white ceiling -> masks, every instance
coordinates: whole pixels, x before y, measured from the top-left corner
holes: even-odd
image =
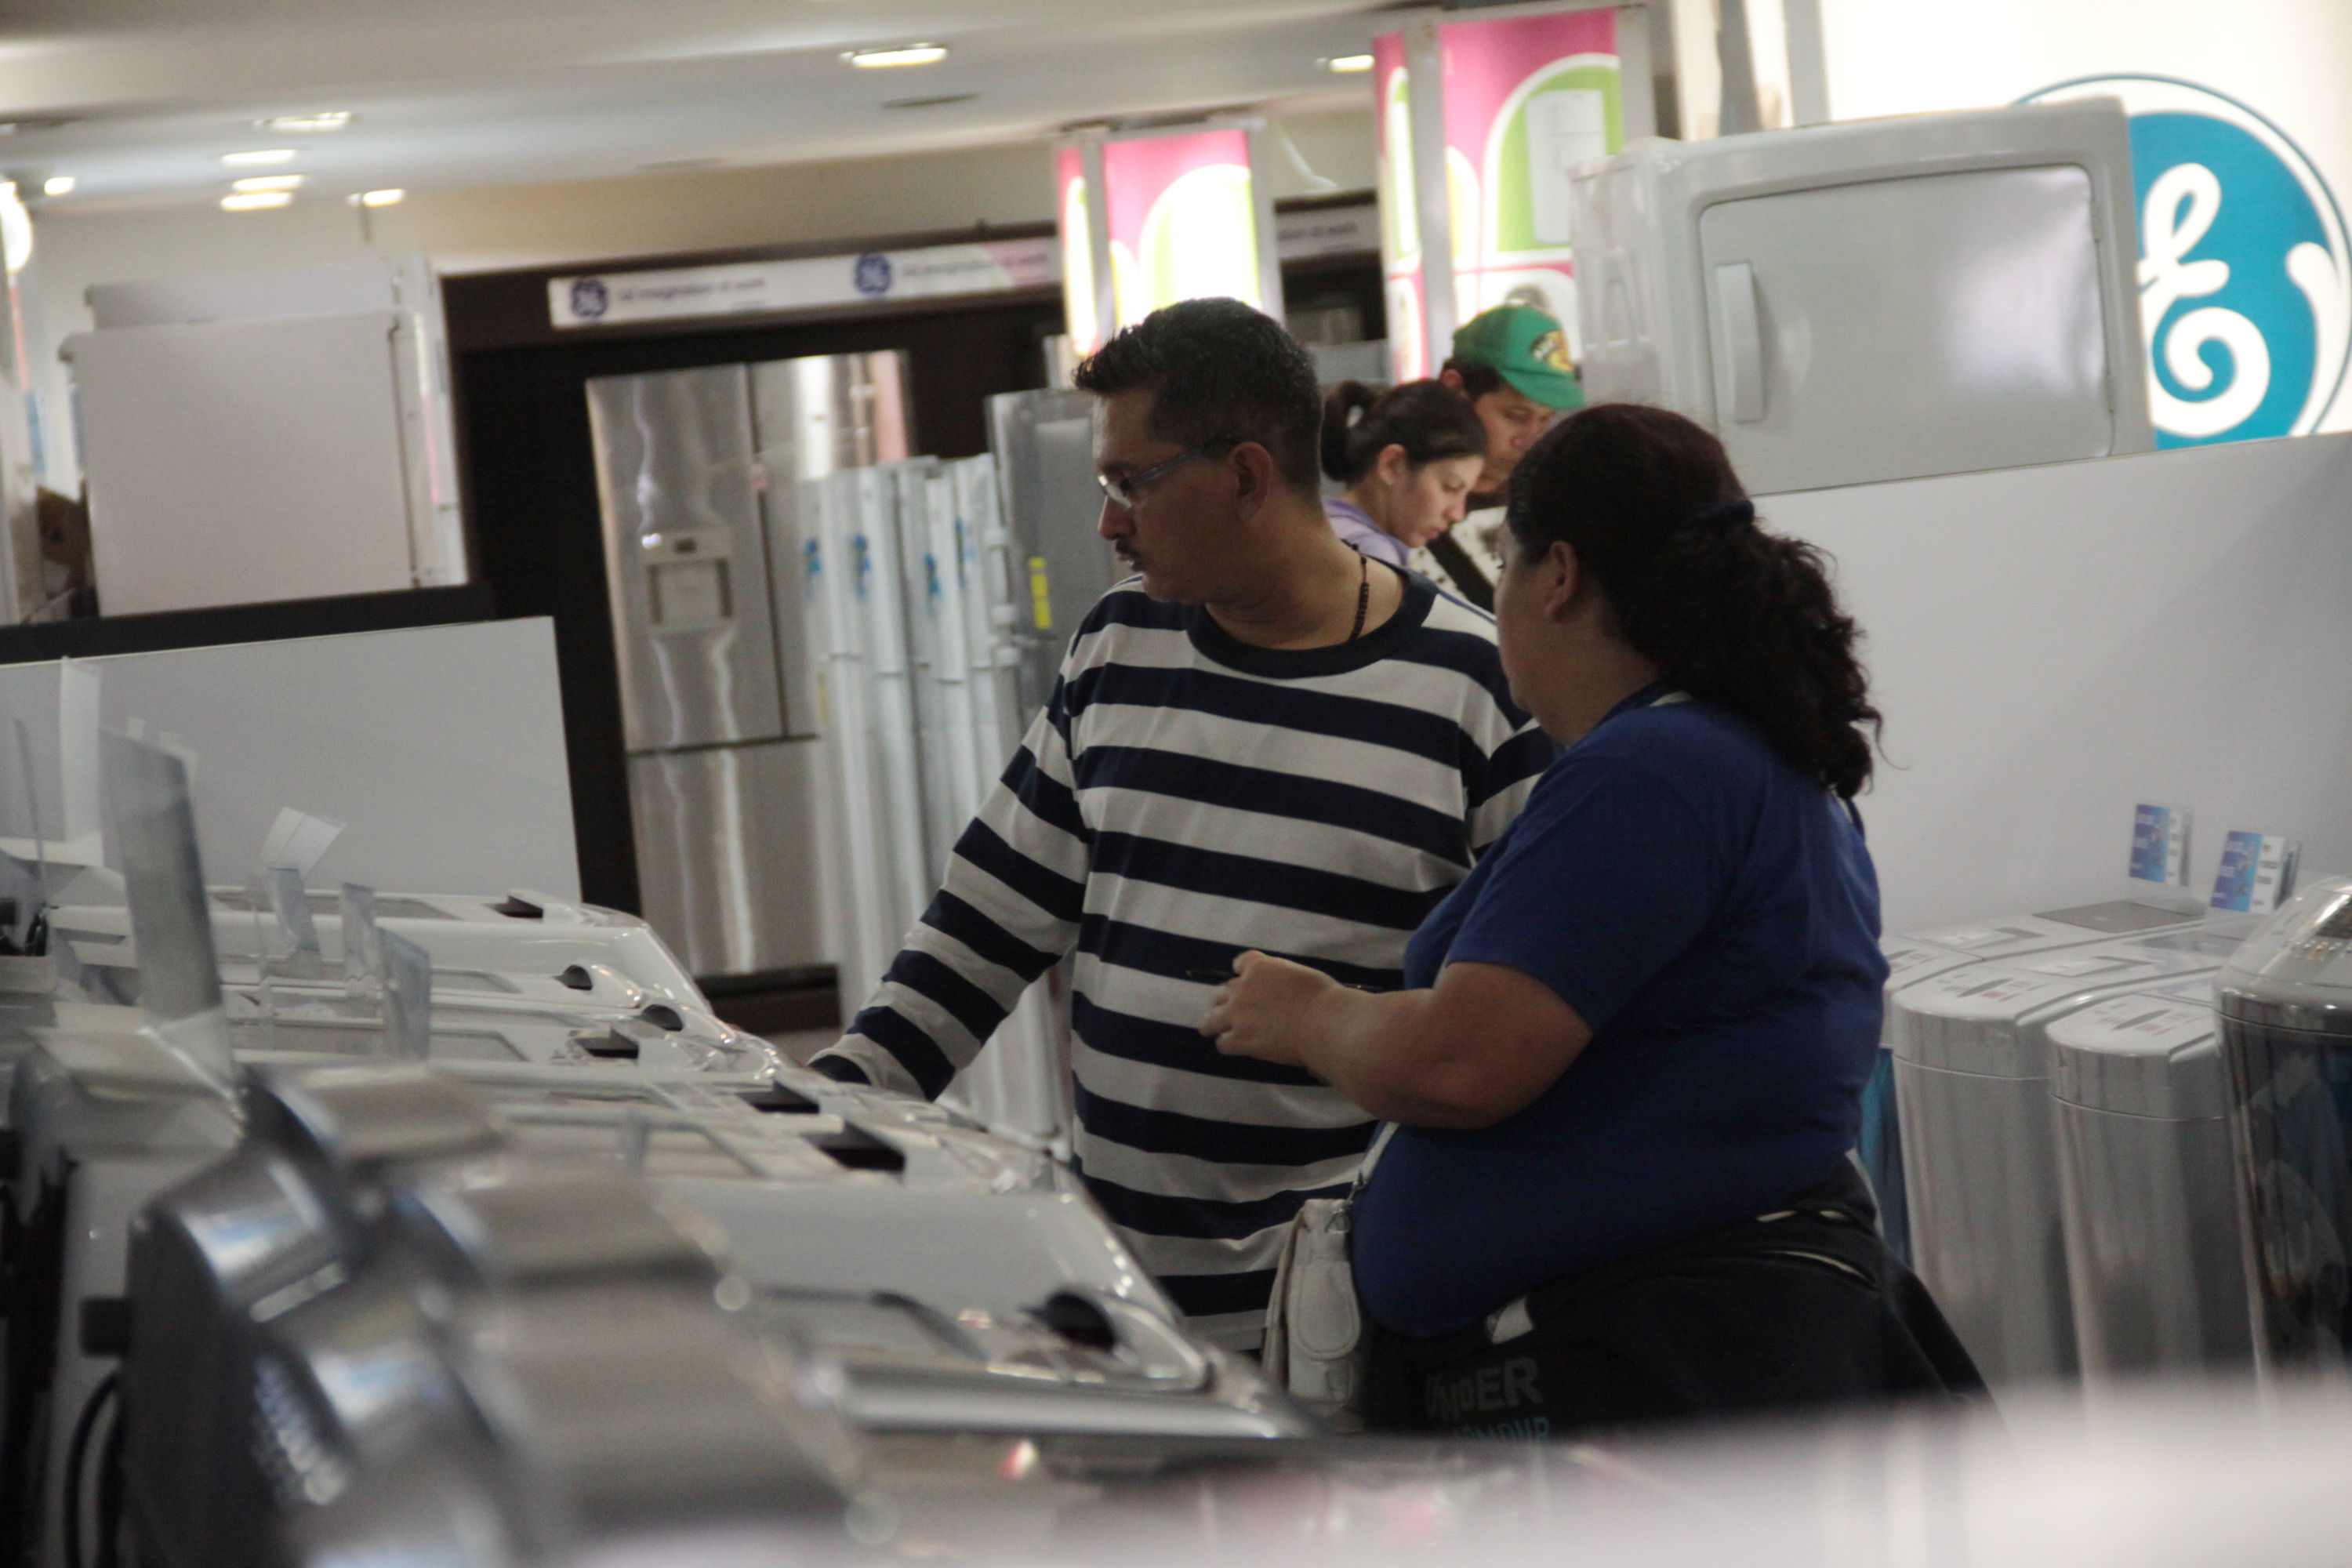
[[[0,117],[24,122],[0,139],[0,169],[26,183],[62,173],[79,183],[56,210],[211,202],[237,173],[217,160],[237,149],[295,146],[308,201],[385,186],[436,188],[625,175],[656,165],[772,163],[1013,139],[1083,121],[1255,105],[1297,110],[1364,101],[1367,79],[1332,77],[1319,60],[1362,49],[1380,20],[1364,0],[0,0]],[[893,70],[853,69],[838,58],[845,48],[921,40],[949,45],[947,62]],[[289,135],[254,128],[267,115],[333,109],[356,110],[356,124],[332,134]],[[965,101],[893,109],[892,101],[963,94]]]

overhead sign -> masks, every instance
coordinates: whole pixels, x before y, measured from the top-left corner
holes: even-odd
[[[551,322],[562,329],[751,313],[772,313],[883,300],[971,295],[1054,286],[1061,274],[1053,239],[1035,238],[930,247],[909,250],[554,278],[548,283]]]

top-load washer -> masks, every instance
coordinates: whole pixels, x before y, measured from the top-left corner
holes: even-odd
[[[2074,1376],[2078,1365],[2068,1289],[2049,1094],[2051,1023],[2110,996],[2212,972],[2255,922],[2242,916],[2187,929],[2072,947],[1954,969],[1912,984],[1895,997],[1893,1050],[1916,1268],[1991,1383],[2011,1384]]]
[[[2114,997],[2050,1024],[2053,1106],[2067,1270],[2079,1359],[2086,1384],[2157,1373],[2192,1373],[2244,1367],[2253,1352],[2242,1254],[2243,1240],[2227,1121],[2227,1089],[2210,978],[2203,977]]]
[[[1896,994],[1906,987],[1964,966],[2139,933],[2194,925],[2201,916],[2135,900],[2117,900],[2032,914],[2021,914],[1885,939],[1880,945],[1888,963],[1878,1057],[1864,1091],[1857,1152],[1873,1186],[1885,1241],[1906,1264],[1913,1262],[1907,1194],[1892,1051]]]

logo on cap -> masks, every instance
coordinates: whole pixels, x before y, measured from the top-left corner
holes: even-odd
[[[1542,333],[1531,342],[1528,351],[1529,357],[1538,363],[1564,374],[1573,374],[1573,367],[1563,330],[1554,329]]]
[[[2284,132],[2252,108],[2212,89],[2172,79],[2123,75],[2070,81],[2030,96],[2027,102],[2114,94],[2128,110],[2140,242],[2141,316],[2149,354],[2151,411],[2160,447],[2307,433],[2317,426],[2334,400],[2352,352],[2352,261],[2340,207],[2312,162]]]

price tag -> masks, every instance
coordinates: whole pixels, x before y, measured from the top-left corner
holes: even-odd
[[[2136,806],[2129,871],[2130,879],[2161,885],[2188,886],[2190,813],[2186,807],[2143,803]]]
[[[2282,836],[2234,829],[2227,835],[2210,904],[2216,910],[2259,914],[2272,912],[2292,894],[2300,849],[2299,843]]]

